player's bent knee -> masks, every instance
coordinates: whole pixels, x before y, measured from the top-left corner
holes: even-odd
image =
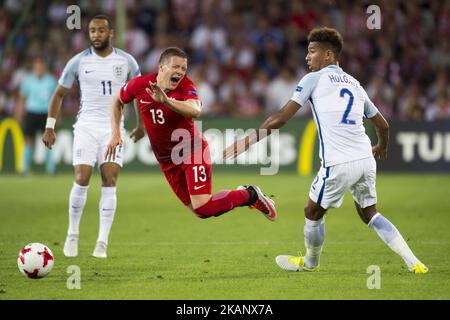
[[[308,204],[307,203],[304,207],[304,212],[305,216],[308,216],[310,212],[310,208]]]
[[[90,177],[88,177],[81,175],[76,175],[75,180],[76,183],[80,186],[87,186],[89,185]]]
[[[202,219],[206,219],[211,217],[212,216],[200,208],[196,208],[198,209],[194,209],[193,211],[198,218]]]
[[[207,219],[211,217],[212,216],[203,215],[205,214],[195,212],[196,217],[202,219]]]
[[[365,208],[361,208],[360,216],[365,224],[368,224],[373,217],[377,212],[376,205],[372,205]]]
[[[304,208],[305,217],[310,220],[316,221],[321,219],[324,215],[326,211],[326,210],[321,208],[320,206],[316,205],[313,206],[309,204],[307,204]]]
[[[314,207],[313,207],[308,204],[306,206],[305,204],[304,211],[305,217],[311,220],[316,220],[315,217],[317,214],[317,213]]]
[[[196,217],[202,219],[206,219],[211,217],[212,216],[203,215],[196,213]]]
[[[77,166],[76,165],[74,175],[75,173],[75,181],[78,185],[83,186],[88,186],[89,184],[92,172],[90,168],[85,167],[81,166]]]

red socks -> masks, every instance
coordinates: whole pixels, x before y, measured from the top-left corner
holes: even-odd
[[[224,190],[226,191],[221,191],[213,195],[207,203],[200,207],[194,210],[194,211],[198,217],[203,219],[211,217],[215,217],[219,216],[224,213],[229,211],[236,207],[244,205],[249,202],[250,198],[250,193],[246,190]]]

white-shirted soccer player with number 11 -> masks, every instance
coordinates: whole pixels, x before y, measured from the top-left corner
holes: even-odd
[[[134,58],[126,52],[112,47],[111,42],[113,31],[110,20],[107,16],[97,15],[89,21],[89,36],[92,46],[73,57],[66,65],[50,103],[46,127],[43,137],[44,143],[50,150],[56,139],[54,128],[57,116],[64,96],[72,86],[74,81],[78,79],[80,90],[80,108],[74,128],[73,157],[73,163],[75,174],[75,180],[70,194],[69,207],[69,223],[68,232],[63,251],[66,257],[75,257],[78,253],[78,247],[79,225],[86,202],[89,183],[93,168],[97,161],[101,173],[102,181],[101,196],[99,204],[100,222],[99,233],[93,256],[106,259],[108,239],[117,206],[116,189],[116,184],[119,171],[122,165],[122,150],[119,146],[116,150],[115,160],[105,161],[104,155],[112,133],[110,115],[113,96],[117,94],[122,86],[129,80],[140,75],[139,68]],[[135,104],[137,127],[132,131],[131,136],[135,142],[144,136],[144,128],[140,112]],[[122,117],[121,124],[122,137],[125,132]]]
[[[279,111],[270,116],[259,129],[264,129],[235,143],[224,151],[224,158],[233,157],[247,150],[249,146],[265,136],[261,135],[268,130],[280,128],[302,107],[310,102],[319,135],[321,167],[310,189],[308,202],[305,208],[305,217],[304,236],[306,251],[306,256],[281,255],[276,257],[276,263],[283,269],[290,271],[318,271],[320,256],[325,238],[324,215],[329,208],[338,208],[342,203],[344,194],[348,191],[352,194],[357,211],[363,222],[373,229],[386,244],[404,260],[409,270],[414,273],[426,273],[429,269],[418,260],[394,225],[376,210],[377,199],[375,186],[376,178],[376,163],[374,157],[385,159],[387,154],[389,127],[385,119],[370,100],[358,81],[343,71],[338,65],[338,59],[343,45],[342,36],[333,28],[318,28],[311,31],[308,37],[308,52],[306,60],[311,72],[301,79],[291,100]],[[376,129],[378,143],[372,147],[363,125],[363,117],[369,118]]]

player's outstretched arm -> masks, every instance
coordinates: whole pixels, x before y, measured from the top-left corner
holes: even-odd
[[[185,117],[190,118],[198,118],[201,114],[201,105],[200,100],[196,99],[191,99],[184,101],[177,100],[172,98],[169,98],[163,90],[155,83],[149,82],[150,88],[146,88],[146,92],[151,96],[154,101],[164,104],[179,114]]]
[[[42,139],[43,142],[47,148],[51,149],[54,144],[56,140],[56,136],[54,128],[55,123],[59,113],[63,98],[67,93],[70,90],[60,85],[58,85],[56,89],[51,98],[48,110],[48,117],[46,127]],[[52,122],[49,124],[49,120]]]
[[[118,93],[113,99],[112,108],[113,108],[112,113],[111,125],[112,127],[112,134],[111,139],[107,147],[107,150],[105,154],[105,160],[110,161],[115,159],[115,151],[117,146],[123,146],[123,141],[121,137],[120,128],[120,123],[122,115],[123,109],[123,104],[120,98]]]
[[[377,144],[372,147],[373,154],[375,158],[380,159],[387,159],[387,151],[389,139],[389,124],[385,119],[379,111],[375,116],[369,119],[374,126],[375,126],[377,138],[378,139]]]
[[[132,131],[130,135],[130,139],[131,137],[135,143],[136,142],[140,140],[145,134],[145,132],[143,120],[137,101],[134,101],[134,107],[136,115],[136,126]]]
[[[223,151],[223,159],[234,158],[246,151],[250,146],[266,137],[271,134],[272,129],[279,129],[292,118],[301,106],[297,102],[290,100],[283,108],[269,116],[261,126],[256,130],[249,135],[239,140],[235,141],[233,145],[230,146]]]

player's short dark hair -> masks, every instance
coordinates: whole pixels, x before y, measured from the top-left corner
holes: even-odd
[[[164,50],[160,57],[159,62],[160,63],[168,59],[169,59],[173,56],[175,56],[188,59],[187,58],[187,56],[186,52],[181,49],[177,47],[168,47],[168,48]]]
[[[109,30],[113,29],[113,27],[111,19],[109,16],[102,14],[98,14],[94,16],[89,20],[89,24],[92,20],[105,20],[107,21],[107,25]]]
[[[319,42],[329,49],[335,54],[336,58],[338,58],[342,50],[343,44],[343,39],[341,35],[337,30],[333,28],[323,27],[313,29],[308,36],[308,43],[313,42]]]

